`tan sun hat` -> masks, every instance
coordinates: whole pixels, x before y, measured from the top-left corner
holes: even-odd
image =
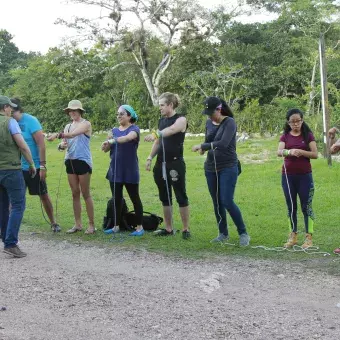
[[[70,110],[81,110],[82,112],[86,112],[85,111],[82,106],[82,103],[78,100],[72,100],[68,103],[68,107],[63,110],[66,111],[66,112]]]

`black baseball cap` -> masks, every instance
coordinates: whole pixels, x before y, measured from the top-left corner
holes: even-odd
[[[218,107],[223,104],[222,103],[221,100],[217,97],[212,96],[207,98],[206,99],[204,102],[205,108],[202,112],[202,114],[209,115],[209,116],[212,115],[217,108]]]

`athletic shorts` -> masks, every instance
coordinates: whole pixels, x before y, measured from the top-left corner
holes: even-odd
[[[179,207],[185,207],[189,205],[188,198],[186,192],[186,180],[185,182],[186,167],[185,163],[183,159],[178,159],[167,163],[166,164],[167,181],[163,180],[162,167],[162,163],[158,162],[157,161],[153,169],[154,180],[157,185],[159,193],[159,198],[163,205],[164,206],[168,206],[172,205],[172,188],[173,188],[176,198]]]
[[[67,174],[70,174],[83,175],[87,173],[92,174],[92,169],[85,161],[76,159],[72,160],[68,159],[65,162],[66,170]]]
[[[28,189],[30,195],[44,195],[48,193],[47,188],[46,182],[40,180],[40,169],[37,169],[37,172],[34,178],[32,178],[28,171],[23,171],[23,174],[26,186]]]

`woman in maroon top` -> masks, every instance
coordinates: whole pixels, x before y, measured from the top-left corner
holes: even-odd
[[[284,132],[280,139],[278,150],[278,157],[285,157],[282,169],[282,186],[288,209],[289,222],[290,232],[288,241],[283,246],[287,248],[292,247],[297,243],[297,196],[299,196],[301,207],[304,217],[306,236],[305,240],[302,246],[305,249],[312,246],[312,242],[313,224],[314,216],[312,208],[312,202],[314,191],[314,186],[310,159],[316,159],[318,155],[316,143],[313,135],[309,127],[303,120],[303,113],[297,109],[290,109],[286,115],[286,123],[284,128]]]

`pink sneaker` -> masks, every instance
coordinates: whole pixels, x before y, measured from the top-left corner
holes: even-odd
[[[337,249],[334,249],[333,253],[339,255],[340,255],[340,248],[335,248]]]

